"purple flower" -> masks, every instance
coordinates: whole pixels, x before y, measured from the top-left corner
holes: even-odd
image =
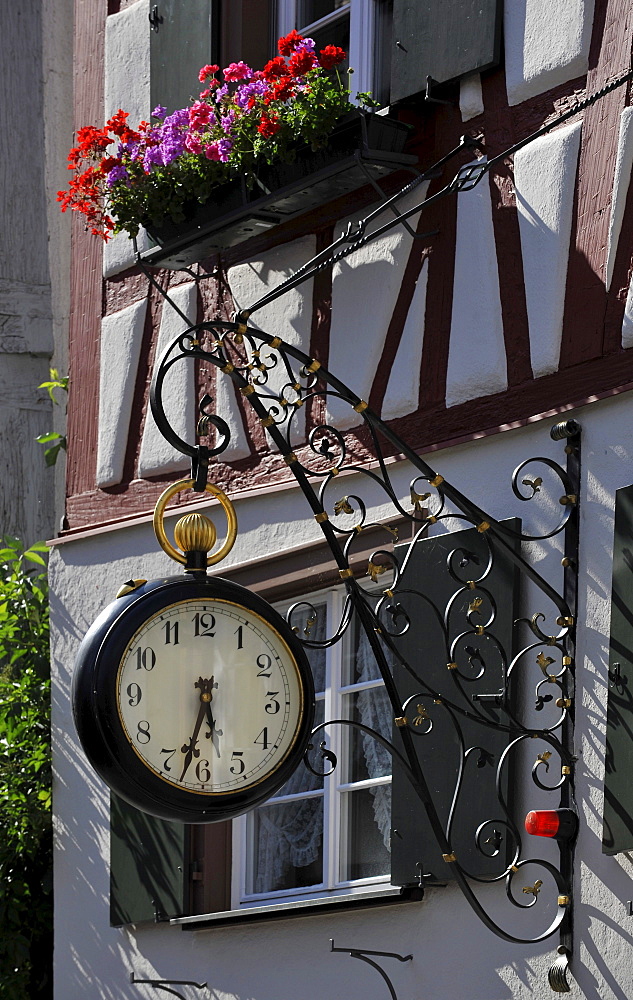
[[[146,173],[150,173],[154,166],[160,166],[163,162],[160,146],[153,146],[148,148],[147,148],[143,157],[143,168]]]
[[[119,181],[126,181],[129,187],[129,175],[126,169],[121,163],[113,167],[109,172],[106,181],[107,186],[111,188],[116,183]]]
[[[217,145],[219,156],[221,162],[228,162],[233,145],[233,140],[226,138],[228,139],[220,139]]]
[[[160,105],[156,105],[158,106],[152,111],[152,117],[162,119],[166,116],[167,112],[166,107]]]
[[[217,89],[215,93],[215,97],[216,103],[220,103],[223,98],[228,94],[229,87],[226,83]]]
[[[235,98],[236,102],[240,108],[246,108],[251,97],[261,96],[266,92],[268,85],[264,79],[257,79],[240,87],[236,93]]]
[[[221,124],[224,131],[228,133],[235,121],[236,113],[232,108],[226,115],[221,117]]]
[[[311,38],[307,37],[296,47],[295,52],[301,53],[303,52],[314,53],[315,49],[315,41]]]

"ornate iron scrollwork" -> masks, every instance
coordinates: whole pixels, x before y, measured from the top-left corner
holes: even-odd
[[[402,750],[371,728],[346,719],[324,722],[313,731],[323,764],[316,766],[306,754],[306,764],[314,774],[328,773],[337,765],[324,737],[329,725],[355,726],[379,741],[398,761],[425,810],[440,853],[473,910],[494,933],[511,942],[541,942],[560,932],[563,951],[552,967],[551,983],[565,980],[561,962],[571,955],[571,899],[572,845],[560,842],[560,863],[524,855],[523,840],[503,794],[508,767],[517,766],[528,740],[538,740],[539,750],[530,774],[537,789],[556,795],[563,807],[573,807],[571,722],[573,711],[573,677],[580,428],[572,420],[556,426],[551,437],[566,441],[566,467],[545,456],[520,463],[511,479],[512,494],[522,503],[533,504],[563,492],[552,524],[531,532],[494,518],[428,465],[347,386],[300,350],[250,326],[241,317],[238,322],[206,322],[190,329],[171,345],[158,366],[150,398],[155,421],[166,438],[196,463],[200,446],[217,455],[226,447],[228,429],[221,417],[210,413],[208,396],[203,400],[200,438],[217,428],[218,444],[182,442],[169,426],[163,404],[164,375],[177,363],[198,360],[214,364],[247,399],[295,478],[327,542],[347,592],[340,623],[331,636],[317,641],[307,625],[317,613],[308,606],[308,619],[296,634],[308,648],[326,647],[340,640],[356,615],[382,674],[402,743]],[[389,582],[375,607],[359,584],[350,565],[359,533],[370,523],[361,489],[342,496],[337,476],[350,472],[389,499],[396,515],[412,524],[412,538],[398,560],[389,546],[372,552],[366,572],[375,583]],[[476,768],[496,766],[499,813],[480,824],[474,835],[476,849],[486,858],[500,858],[503,842],[507,862],[499,873],[484,877],[467,870],[452,846],[455,813],[472,760]],[[450,552],[446,568],[455,588],[445,608],[435,607],[423,590],[405,589],[402,583],[415,546],[447,522],[475,529],[484,546],[484,558],[460,546]],[[498,554],[516,566],[524,581],[555,609],[555,627],[540,609],[514,623],[531,637],[514,650],[504,650],[495,635],[496,602],[487,582]],[[451,810],[447,821],[441,821],[414,745],[432,730],[439,713],[447,720],[461,749]],[[429,687],[415,665],[404,659],[397,640],[411,629],[411,601],[423,601],[446,639],[446,683],[441,691]],[[547,897],[550,901],[550,922],[536,935],[524,936],[499,924],[487,911],[472,886],[492,881],[505,883],[507,899],[515,910],[534,909]],[[324,414],[333,399],[352,406],[364,428],[360,458],[351,453],[346,435],[324,419],[304,436],[298,428],[298,415],[307,409]],[[520,548],[564,535],[563,586],[560,591],[542,576]],[[507,732],[507,746],[496,763],[484,746],[468,746],[461,731],[466,720],[483,728],[498,727]],[[547,716],[538,727],[522,718],[510,693],[516,681],[530,673],[535,677],[533,710]],[[415,471],[409,487],[410,507],[402,500],[392,480],[387,459],[392,454],[402,455]],[[485,676],[492,653],[504,663],[504,686],[468,697],[469,685]],[[403,702],[391,673],[395,660],[416,680],[420,690]],[[395,530],[385,532],[391,547]],[[288,612],[291,626],[297,606]],[[460,629],[453,624],[462,614]]]

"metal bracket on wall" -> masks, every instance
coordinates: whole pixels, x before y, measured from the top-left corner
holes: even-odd
[[[413,960],[413,955],[409,955],[403,956],[397,953],[353,948],[338,948],[334,946],[334,940],[330,938],[330,952],[337,952],[346,953],[353,957],[365,962],[374,968],[381,976],[385,982],[389,991],[392,1000],[397,1000],[397,996],[391,981],[382,967],[366,956],[393,958],[401,962],[407,962]]]
[[[183,994],[170,987],[174,986],[190,986],[199,990],[207,989],[207,983],[198,983],[194,981],[178,980],[157,980],[137,978],[133,972],[129,974],[131,984],[145,984],[153,986],[156,989],[177,997],[181,1000],[186,1000]]]

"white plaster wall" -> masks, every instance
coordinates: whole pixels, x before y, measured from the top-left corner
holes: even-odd
[[[623,319],[622,334],[622,346],[625,348],[633,347],[633,281],[629,283],[625,307],[625,311]]]
[[[424,262],[417,282],[385,393],[381,415],[384,420],[394,419],[417,410],[419,403],[421,365],[424,339],[426,296],[428,273],[428,257]]]
[[[582,123],[578,122],[538,139],[515,155],[514,169],[516,197],[522,253],[532,369],[536,378],[558,370],[561,341],[576,178]]]
[[[104,113],[106,121],[120,109],[129,112],[129,122],[134,129],[141,120],[148,120],[152,110],[150,106],[150,32],[148,25],[150,6],[149,0],[137,0],[133,4],[107,17],[105,36],[105,102]],[[105,244],[103,265],[104,275],[108,277],[133,265],[135,259],[132,241],[123,233],[114,237]],[[139,250],[147,249],[147,236],[142,229],[139,235]]]
[[[187,443],[194,444],[196,404],[193,360],[176,363],[168,372],[163,382],[163,403],[167,419],[177,435]],[[197,290],[194,281],[170,290],[170,296],[180,313],[168,301],[164,303],[156,351],[155,368],[159,365],[165,353],[179,335],[185,332],[196,323],[197,307]],[[139,479],[163,473],[180,471],[189,468],[189,459],[168,443],[157,428],[150,408],[148,406],[142,438],[137,472]]]
[[[481,80],[481,75],[477,72],[461,79],[460,84],[460,91],[459,104],[462,121],[467,121],[483,113],[484,109]]]
[[[451,327],[446,387],[446,405],[450,407],[474,398],[502,391],[507,387],[507,368],[501,308],[496,250],[493,227],[490,190],[487,176],[474,189],[458,193],[457,227]]]
[[[102,321],[100,357],[98,438],[96,482],[101,488],[121,482],[129,431],[129,427],[138,363],[142,341],[147,302],[146,298],[106,317]]]
[[[608,239],[605,282],[608,290],[611,284],[616,253],[622,225],[627,195],[633,167],[633,108],[627,107],[621,113],[613,187],[613,193],[611,205],[611,214]]]
[[[399,226],[334,265],[333,271],[331,324],[328,369],[362,399],[368,399],[383,349],[389,325],[396,303],[413,238]],[[327,408],[328,420],[342,430],[359,423],[358,415],[346,402],[329,397]],[[429,185],[425,182],[397,203],[398,210],[403,213],[423,202]],[[339,223],[335,228],[335,236],[344,231],[350,221],[353,225],[357,220],[355,216]],[[385,223],[390,217],[385,212],[367,230],[372,231]],[[420,214],[415,214],[407,221],[415,231]]]
[[[189,932],[161,924],[117,929],[108,927],[107,801],[103,787],[88,768],[76,744],[67,698],[74,654],[83,632],[125,579],[141,575],[150,578],[175,571],[153,539],[149,525],[138,525],[60,544],[51,554],[54,679],[53,725],[55,754],[56,859],[56,1000],[80,1000],[93,995],[107,1000],[152,999],[150,987],[130,987],[129,976],[206,981],[213,996],[238,1000],[322,1000],[326,996],[384,1000],[385,986],[376,973],[346,956],[328,952],[331,937],[337,947],[355,947],[414,954],[410,965],[389,964],[398,997],[462,997],[472,1000],[550,1000],[546,976],[557,942],[529,946],[507,943],[493,936],[475,917],[454,888],[429,890],[423,902],[402,907],[333,914]],[[631,995],[632,930],[624,902],[631,897],[632,866],[628,855],[602,856],[600,843],[614,492],[633,481],[633,420],[630,393],[568,413],[582,422],[584,439],[577,670],[576,787],[582,821],[577,853],[574,979],[571,996],[588,1000],[623,1000]],[[509,484],[516,462],[531,455],[562,456],[562,444],[549,440],[550,421],[543,421],[431,456],[431,466],[498,517],[519,512],[529,519],[532,506],[513,500]],[[317,537],[320,531],[295,490],[238,502],[240,533],[231,563],[278,551],[291,544]],[[393,469],[398,494],[406,497],[410,472],[405,465]],[[505,909],[503,888],[483,892],[494,914]],[[385,515],[383,502],[373,488],[366,492],[371,517]],[[558,553],[537,548],[538,565],[559,567]],[[349,491],[359,491],[359,483],[349,482]]]
[[[516,105],[532,97],[586,73],[593,20],[594,0],[504,0],[504,38],[506,81],[509,105]]]

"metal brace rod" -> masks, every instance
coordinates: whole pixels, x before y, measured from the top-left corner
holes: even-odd
[[[170,986],[179,985],[187,985],[201,990],[207,988],[207,983],[198,983],[194,981],[180,980],[161,980],[143,979],[135,977],[134,972],[130,972],[130,982],[133,984],[147,984],[152,986],[157,989],[180,998],[180,1000],[187,1000],[182,994]]]
[[[365,962],[375,969],[381,976],[385,982],[389,990],[392,1000],[397,1000],[397,996],[394,988],[389,978],[384,970],[379,964],[366,956],[370,955],[380,957],[393,958],[401,962],[407,962],[413,960],[413,954],[403,956],[397,953],[364,949],[350,948],[338,948],[334,946],[334,939],[330,939],[330,952],[337,952],[346,953],[353,957]]]

